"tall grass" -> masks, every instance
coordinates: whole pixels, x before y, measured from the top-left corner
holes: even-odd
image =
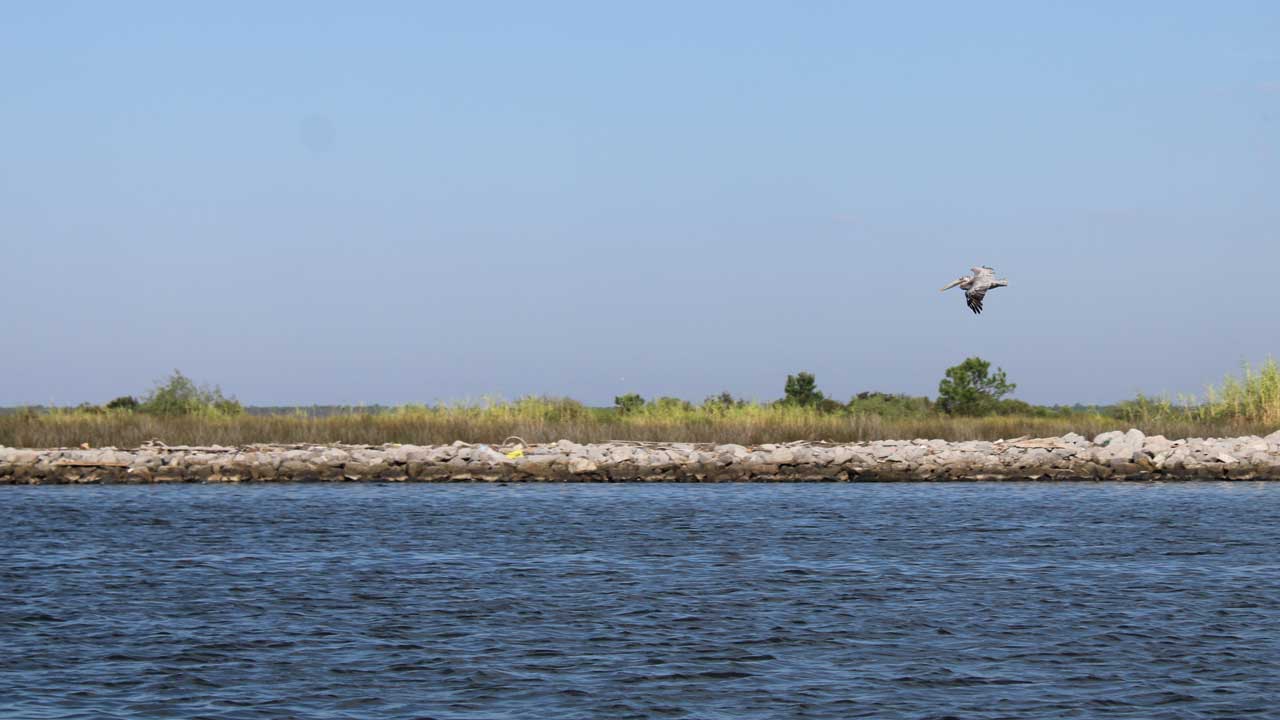
[[[1223,417],[1256,419],[1268,425],[1280,425],[1280,366],[1275,359],[1270,359],[1256,370],[1246,363],[1240,378],[1228,375],[1220,388],[1209,387],[1207,402],[1202,406],[1209,414],[1203,417],[1210,420]]]
[[[1261,428],[1280,428],[1280,365],[1273,359],[1269,359],[1256,369],[1246,362],[1240,376],[1227,375],[1220,386],[1208,386],[1203,399],[1192,396],[1180,396],[1176,402],[1168,397],[1152,398],[1140,395],[1134,400],[1122,403],[1114,410],[1117,416],[1140,424],[1181,421],[1204,426],[1256,425]]]
[[[302,415],[227,415],[159,416],[127,412],[84,413],[70,410],[0,416],[0,444],[21,447],[63,447],[80,445],[130,447],[155,439],[170,445],[243,445],[259,443],[443,444],[455,441],[497,443],[516,435],[528,442],[549,442],[564,438],[584,443],[614,440],[756,444],[799,440],[856,441],[921,438],[961,440],[1061,435],[1073,431],[1089,437],[1101,432],[1137,425],[1149,433],[1172,437],[1262,434],[1275,427],[1246,418],[1229,417],[1199,418],[1184,412],[1160,413],[1140,422],[1085,412],[1065,417],[953,417],[937,414],[906,418],[888,418],[870,414],[830,414],[807,408],[754,405],[714,409],[669,407],[622,414],[610,409],[594,409],[564,400],[527,400],[483,406],[405,407],[383,412],[355,412],[318,417]]]

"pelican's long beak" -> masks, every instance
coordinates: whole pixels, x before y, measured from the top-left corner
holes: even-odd
[[[941,291],[945,291],[952,288],[957,286],[965,280],[962,278],[956,280],[944,287],[939,290]]]

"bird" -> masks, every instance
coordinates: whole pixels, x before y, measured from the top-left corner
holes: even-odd
[[[1005,287],[1009,285],[1006,279],[996,279],[992,268],[985,266],[971,267],[972,275],[961,277],[940,290],[945,291],[957,286],[961,287],[965,292],[967,306],[976,314],[981,314],[983,307],[983,300],[988,291],[997,287]]]

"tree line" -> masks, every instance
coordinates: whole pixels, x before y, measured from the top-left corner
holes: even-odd
[[[802,372],[787,376],[782,398],[770,404],[777,406],[810,408],[825,413],[858,413],[894,417],[908,417],[941,414],[967,416],[1006,415],[1049,415],[1067,413],[1068,409],[1039,407],[1004,397],[1016,390],[1016,384],[1008,381],[1005,371],[1001,367],[991,372],[991,363],[978,357],[972,357],[948,369],[940,383],[937,399],[876,391],[860,392],[844,404],[827,396],[817,388],[816,377],[810,372]],[[615,409],[622,414],[633,414],[646,409],[660,410],[675,407],[694,408],[693,404],[676,398],[664,397],[648,402],[637,392],[615,397]],[[701,407],[712,411],[751,404],[724,392],[705,399]]]

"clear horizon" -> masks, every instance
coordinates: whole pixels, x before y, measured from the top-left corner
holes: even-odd
[[[11,5],[0,10],[0,77],[7,91],[0,122],[0,298],[3,302],[0,406],[94,403],[145,392],[176,368],[251,405],[389,405],[553,395],[601,406],[628,392],[696,400],[724,391],[763,402],[780,397],[787,374],[811,371],[827,396],[842,401],[863,390],[935,396],[944,370],[975,354],[1006,370],[1019,399],[1038,404],[1109,404],[1138,394],[1199,394],[1245,363],[1280,356],[1280,203],[1280,6],[1264,2],[1079,3],[1057,8],[1004,3],[898,5],[710,3],[608,7],[587,3],[437,7],[391,2],[357,13],[332,3],[227,3],[202,8],[133,2]],[[959,290],[937,289],[981,263],[1011,283],[990,293],[982,316],[971,315]]]

